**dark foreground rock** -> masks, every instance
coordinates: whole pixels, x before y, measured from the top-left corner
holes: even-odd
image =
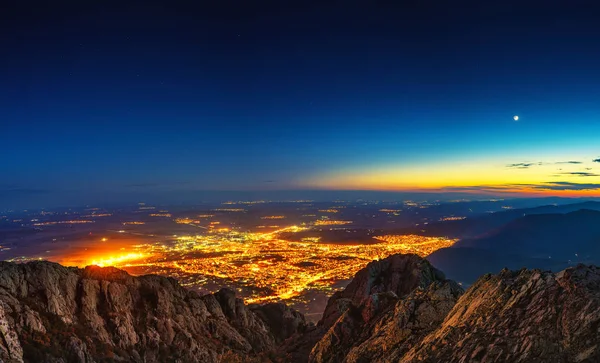
[[[70,268],[47,262],[34,262],[23,264],[0,262],[0,362],[109,362],[113,361],[138,362],[212,362],[235,361],[268,361],[269,352],[291,335],[308,327],[302,315],[288,308],[248,307],[230,290],[224,289],[212,295],[201,296],[182,287],[173,279],[151,275],[135,277],[115,268],[88,267],[84,269]],[[282,327],[274,323],[273,319],[287,322]]]
[[[281,303],[247,306],[231,290],[223,289],[216,293],[202,296],[183,288],[173,279],[155,276],[133,277],[115,268],[68,268],[49,262],[18,264],[0,262],[0,362],[259,362],[465,362],[494,363],[503,362],[600,362],[600,271],[599,267],[579,265],[555,274],[538,270],[502,271],[499,275],[484,275],[465,292],[425,260],[414,255],[395,255],[373,262],[358,273],[346,289],[333,295],[319,324],[307,324],[303,315]]]

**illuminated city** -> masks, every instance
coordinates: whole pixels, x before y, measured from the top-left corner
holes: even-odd
[[[344,287],[354,274],[372,260],[381,259],[396,253],[411,253],[426,256],[439,249],[451,246],[456,240],[443,237],[428,237],[411,234],[393,234],[396,228],[418,221],[424,223],[435,219],[424,216],[423,209],[434,212],[430,203],[395,203],[383,208],[379,202],[361,203],[338,202],[332,207],[327,207],[327,203],[314,203],[310,201],[288,201],[284,203],[263,202],[227,202],[220,206],[207,206],[197,210],[181,211],[155,207],[141,203],[130,211],[112,212],[90,208],[85,210],[56,213],[34,213],[31,217],[10,220],[36,229],[37,238],[46,242],[27,249],[22,242],[14,242],[2,247],[6,257],[12,254],[12,261],[47,259],[67,265],[85,266],[92,265],[119,267],[135,275],[155,273],[176,278],[183,286],[203,292],[213,292],[224,286],[231,286],[249,303],[285,301],[306,312],[321,311],[312,306],[321,304],[333,291]]]
[[[301,227],[294,226],[268,233],[241,233],[233,231],[218,231],[206,235],[188,236],[179,236],[168,244],[144,244],[133,247],[138,252],[119,254],[123,251],[112,252],[106,257],[92,257],[88,264],[113,265],[131,271],[143,271],[147,273],[158,271],[169,271],[168,275],[176,277],[186,286],[201,287],[209,280],[216,278],[240,284],[239,290],[248,302],[255,302],[290,299],[299,297],[308,290],[330,291],[334,282],[351,278],[357,271],[371,261],[396,253],[413,253],[425,256],[440,248],[451,246],[454,241],[445,238],[410,235],[404,236],[384,236],[380,238],[381,243],[369,244],[343,245],[308,242],[291,242],[277,238],[280,232],[291,232],[302,231]]]

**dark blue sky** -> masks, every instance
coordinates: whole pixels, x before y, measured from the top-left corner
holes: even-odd
[[[588,1],[431,1],[263,2],[259,1],[179,2],[57,2],[41,4],[11,0],[1,17],[0,144],[2,148],[0,199],[19,200],[28,194],[68,192],[77,195],[135,191],[229,190],[379,187],[342,181],[350,175],[379,172],[383,168],[394,168],[411,178],[415,168],[436,168],[439,163],[491,162],[524,162],[555,151],[551,158],[561,158],[557,145],[587,160],[600,156],[599,142],[600,50],[599,9]],[[521,114],[517,129],[511,118]]]

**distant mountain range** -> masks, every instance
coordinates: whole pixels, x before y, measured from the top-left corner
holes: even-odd
[[[563,260],[538,258],[531,258],[514,254],[508,252],[502,253],[482,249],[472,248],[457,248],[453,247],[441,249],[426,257],[433,265],[438,266],[441,270],[446,271],[448,276],[465,286],[469,286],[481,276],[487,273],[496,273],[505,268],[513,270],[519,270],[523,268],[535,268],[547,271],[560,271],[574,264]]]
[[[450,248],[441,249],[428,256],[428,260],[446,272],[449,277],[468,284],[473,283],[480,275],[490,272],[496,272],[505,267],[516,269],[524,267],[557,271],[578,263],[600,263],[600,202],[587,202],[557,206],[547,206],[494,213],[488,215],[456,221],[439,222],[428,226],[422,234],[435,235],[447,235],[462,239]]]
[[[582,209],[577,211],[564,214],[530,214],[512,221],[498,229],[478,238],[461,240],[454,245],[458,247],[480,248],[498,252],[507,252],[539,258],[557,258],[573,260],[583,260],[597,258],[600,251],[600,211],[586,209]]]
[[[426,225],[422,224],[418,226],[408,228],[404,228],[397,231],[402,234],[416,234],[430,236],[446,236],[450,238],[475,238],[487,233],[523,216],[538,214],[561,214],[568,213],[584,209],[591,210],[600,211],[600,202],[589,201],[587,202],[559,205],[549,205],[532,208],[515,209],[481,215],[460,220],[453,220],[433,222]]]

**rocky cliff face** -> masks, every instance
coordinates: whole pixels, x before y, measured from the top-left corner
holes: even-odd
[[[600,362],[600,268],[580,265],[556,274],[534,270],[524,270],[513,272],[506,270],[495,276],[485,275],[463,295],[439,327],[411,349],[400,361],[405,362],[423,361],[434,362]]]
[[[454,305],[463,290],[453,281],[445,280],[444,275],[425,260],[415,255],[393,255],[383,260],[371,262],[365,269],[358,272],[346,289],[333,295],[329,301],[323,317],[318,326],[327,330],[311,351],[309,361],[314,362],[370,362],[380,360],[395,361],[416,342],[441,322]]]
[[[416,289],[429,286],[432,282],[445,280],[444,274],[435,268],[426,260],[416,255],[410,254],[404,255],[396,254],[382,260],[372,262],[357,273],[351,282],[344,290],[334,293],[329,300],[319,325],[329,329],[349,306],[358,307],[380,293],[391,293],[398,297],[404,297]],[[365,314],[370,313],[365,310]]]
[[[148,362],[205,362],[242,361],[254,356],[258,362],[286,338],[305,329],[307,325],[302,315],[284,306],[276,304],[248,307],[229,290],[224,289],[212,295],[201,296],[180,286],[175,280],[157,276],[132,277],[125,272],[114,268],[88,267],[84,269],[68,268],[50,262],[35,262],[24,264],[0,262],[0,362],[90,362],[113,361]]]
[[[318,326],[307,324],[302,315],[281,303],[246,306],[232,291],[224,289],[214,294],[200,296],[179,286],[175,280],[156,276],[133,277],[118,269],[93,267],[83,269],[67,268],[47,261],[16,265],[0,261],[0,362],[277,362],[600,362],[600,268],[580,265],[556,274],[537,270],[503,271],[497,275],[485,275],[465,292],[426,261],[414,255],[395,255],[372,263],[357,273],[349,287],[333,295]]]
[[[420,268],[403,270],[412,272],[406,281],[422,281],[411,285],[413,289],[402,297],[397,295],[399,285],[389,284],[364,298],[352,300],[310,352],[309,362],[493,362],[600,362],[600,268],[580,265],[555,274],[538,270],[503,271],[497,275],[485,275],[463,294],[462,289],[452,281],[444,280],[436,271],[417,263]],[[342,292],[331,298],[340,301],[340,296],[355,296],[359,284],[349,285],[350,292]],[[384,281],[388,278],[369,273],[376,280]],[[322,322],[324,326],[330,317],[326,315]],[[364,269],[355,279],[365,275]],[[373,291],[361,287],[358,291]]]
[[[314,362],[341,362],[352,349],[368,339],[370,333],[394,307],[397,302],[405,298],[416,290],[426,289],[432,284],[445,284],[444,275],[427,261],[415,255],[403,255],[399,254],[377,261],[373,261],[357,273],[350,284],[342,291],[336,292],[329,300],[323,315],[317,326],[308,328],[301,334],[296,334],[286,341],[280,349],[294,362],[307,362],[309,359]],[[457,291],[463,291],[457,286]]]

